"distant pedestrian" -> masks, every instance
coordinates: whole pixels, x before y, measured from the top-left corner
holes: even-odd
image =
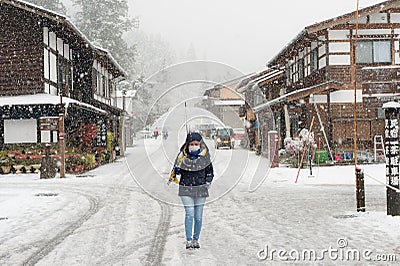
[[[168,136],[168,129],[167,131],[166,129],[162,131],[163,139],[166,140],[167,140]]]
[[[185,222],[186,244],[186,249],[200,248],[199,242],[199,238],[202,226],[203,207],[209,194],[208,190],[214,177],[213,168],[210,157],[209,150],[202,137],[199,133],[194,132],[188,134],[185,142],[182,146],[176,159],[174,167],[171,173],[169,182],[179,183],[179,194],[185,209]],[[178,180],[177,175],[180,175],[180,180]]]
[[[159,134],[158,130],[156,128],[153,133],[154,138],[157,139]]]

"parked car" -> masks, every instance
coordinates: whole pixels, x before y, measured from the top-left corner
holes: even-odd
[[[243,138],[245,134],[245,129],[243,128],[233,128],[234,136],[235,140],[237,140]]]
[[[248,139],[246,131],[244,128],[233,128],[235,142],[237,146],[240,145],[240,147],[245,148],[247,147],[248,143]]]
[[[151,133],[149,130],[144,129],[136,133],[137,138],[140,139],[146,139],[150,138],[152,134]]]
[[[216,127],[214,138],[215,148],[218,149],[221,147],[229,147],[230,149],[234,149],[235,140],[234,135],[233,129],[230,127],[218,127],[217,129]]]

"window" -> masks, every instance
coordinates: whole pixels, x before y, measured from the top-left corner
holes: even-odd
[[[104,76],[102,76],[102,86],[103,90],[102,92],[102,96],[106,97],[107,95],[106,79],[106,77]]]
[[[391,40],[377,40],[375,41],[358,41],[356,51],[356,63],[366,64],[381,63],[391,63]]]
[[[58,58],[58,81],[60,85],[64,85],[65,84],[67,79],[66,74],[67,76],[65,65],[64,59],[63,61],[60,55]]]
[[[43,67],[44,65],[44,78],[48,80],[50,80],[50,76],[49,59],[49,52],[47,48],[44,48],[44,56],[43,60],[44,64]]]
[[[299,59],[297,63],[297,68],[298,74],[297,72],[298,76],[298,80],[302,80],[304,77],[304,59]]]
[[[287,85],[290,85],[291,83],[291,75],[290,66],[288,66],[285,70],[286,79],[287,81]]]
[[[72,50],[69,45],[62,39],[57,37],[56,33],[50,31],[45,26],[43,29],[43,40],[44,44],[43,57],[43,69],[44,67],[43,76],[45,85],[44,88],[44,92],[49,94],[58,95],[60,91],[63,91],[65,96],[69,96],[69,91],[65,91],[66,85],[68,83],[68,90],[72,88],[72,63],[70,59],[71,58]]]
[[[314,48],[311,52],[310,57],[310,72],[312,72],[316,70],[318,70],[318,48]]]
[[[37,119],[22,119],[20,120],[4,120],[4,143],[37,143]]]
[[[98,73],[96,69],[93,69],[93,85],[94,83],[96,87],[95,89],[95,93],[98,94],[99,94],[99,84],[98,77]]]
[[[294,76],[293,78],[294,72],[294,64],[290,65],[289,64],[287,71],[287,82],[288,80],[287,84],[289,85],[293,83],[294,81]]]
[[[57,39],[56,34],[53,32],[49,32],[49,44],[50,48],[54,50],[55,51],[57,47],[57,43],[56,45]]]
[[[50,52],[49,54],[50,56],[50,80],[56,83],[57,81],[57,57],[54,53]]]
[[[72,75],[70,75],[70,66],[67,60],[63,57],[59,55],[58,58],[58,83],[60,91],[62,92],[64,96],[69,96],[69,90],[71,86],[72,82]]]
[[[377,118],[380,119],[385,119],[385,110],[382,108],[378,108],[377,111]]]
[[[290,121],[291,136],[298,136],[300,131],[300,116],[298,115],[292,115]]]

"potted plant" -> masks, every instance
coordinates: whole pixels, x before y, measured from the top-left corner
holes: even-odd
[[[75,155],[68,157],[66,161],[66,166],[67,164],[66,170],[71,173],[80,173],[84,171],[85,163],[85,157],[82,156],[84,155],[79,154],[75,154]]]
[[[12,158],[9,156],[8,155],[7,151],[0,151],[0,165],[3,174],[7,174],[10,173],[11,169],[12,166],[14,162]]]
[[[84,161],[85,168],[86,170],[90,170],[94,168],[96,164],[95,155],[93,154],[87,153],[89,154],[85,154],[85,163]]]

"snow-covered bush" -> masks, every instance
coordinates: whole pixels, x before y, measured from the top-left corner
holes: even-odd
[[[298,137],[294,139],[293,139],[289,137],[284,139],[284,144],[286,152],[293,155],[293,154],[297,154],[302,152],[304,148],[305,144],[308,148],[308,144],[313,151],[317,146],[314,139],[314,133],[312,132],[309,133],[308,129],[303,128],[300,132]]]
[[[314,133],[312,132],[309,133],[308,129],[304,128],[300,131],[300,132],[298,137],[297,137],[293,139],[289,137],[284,139],[284,143],[286,154],[290,156],[289,157],[290,164],[298,166],[299,162],[299,157],[303,152],[303,151],[306,146],[306,149],[310,148],[311,152],[312,155],[317,147],[317,145],[314,139]],[[297,160],[295,161],[297,162],[293,162],[293,159]]]

